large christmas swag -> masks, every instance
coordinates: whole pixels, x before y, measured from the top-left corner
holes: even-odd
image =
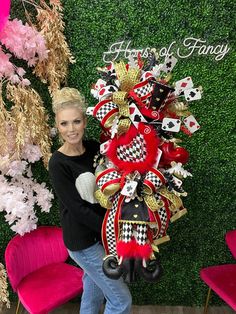
[[[100,123],[102,129],[100,151],[95,160],[97,189],[95,195],[100,204],[107,209],[102,230],[102,239],[106,254],[103,265],[103,270],[108,277],[118,279],[121,275],[125,275],[127,280],[132,281],[137,273],[147,281],[157,281],[161,273],[161,266],[155,253],[159,251],[158,246],[169,240],[167,230],[169,223],[183,216],[187,211],[183,204],[181,197],[188,195],[182,188],[182,180],[191,174],[182,167],[189,160],[189,154],[187,150],[180,146],[181,140],[173,136],[181,131],[191,136],[200,126],[188,108],[189,102],[201,98],[201,88],[194,88],[191,77],[184,78],[170,85],[171,72],[177,61],[174,56],[167,56],[163,64],[159,63],[157,55],[154,50],[144,62],[139,55],[136,61],[131,55],[127,64],[123,60],[116,63],[112,62],[103,68],[98,68],[101,77],[92,87],[91,92],[99,102],[93,107],[87,108],[87,115],[93,115]]]

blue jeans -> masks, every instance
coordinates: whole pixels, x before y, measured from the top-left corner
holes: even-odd
[[[103,247],[99,242],[84,250],[74,251],[68,250],[70,257],[84,270],[83,283],[83,291],[80,308],[80,314],[98,314],[98,313],[105,296],[106,302],[104,314],[129,314],[131,310],[132,297],[126,284],[124,283],[123,278],[116,280],[109,279],[103,272],[102,268],[103,258],[105,254]]]

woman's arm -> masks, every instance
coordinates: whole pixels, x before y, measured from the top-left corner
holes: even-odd
[[[101,232],[103,217],[97,213],[95,213],[99,211],[98,206],[103,213],[103,209],[97,204],[92,204],[82,199],[79,194],[77,190],[72,176],[64,164],[57,162],[49,162],[49,172],[52,184],[59,200],[63,205],[64,209],[70,212],[74,219],[78,221],[78,222],[87,226],[91,229],[97,232]]]

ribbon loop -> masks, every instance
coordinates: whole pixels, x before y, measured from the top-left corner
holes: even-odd
[[[141,72],[139,68],[129,68],[127,71],[125,63],[122,61],[120,62],[115,64],[115,69],[116,73],[121,85],[120,84],[120,89],[123,91],[129,92],[133,87],[135,85],[138,83],[140,78]]]
[[[155,195],[145,195],[144,198],[144,200],[146,204],[150,209],[150,210],[155,211],[156,211],[163,207],[164,206],[164,202],[161,200],[156,199],[154,196]]]
[[[124,118],[126,119],[120,119],[119,123],[118,124],[118,136],[122,134],[127,132],[129,130],[131,123],[131,122],[129,118]]]
[[[112,208],[112,203],[108,198],[108,197],[104,195],[100,189],[99,189],[95,191],[94,195],[96,199],[97,199],[99,203],[103,208],[107,208],[108,209]]]

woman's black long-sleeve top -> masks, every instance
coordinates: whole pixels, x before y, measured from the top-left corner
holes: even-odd
[[[49,172],[50,178],[58,199],[59,203],[60,218],[63,232],[64,243],[69,250],[74,251],[87,248],[97,242],[100,238],[102,223],[105,210],[96,201],[93,195],[95,188],[95,180],[93,162],[94,164],[94,157],[99,148],[99,144],[94,141],[84,141],[85,153],[79,156],[67,156],[59,151],[55,151],[49,161]]]

